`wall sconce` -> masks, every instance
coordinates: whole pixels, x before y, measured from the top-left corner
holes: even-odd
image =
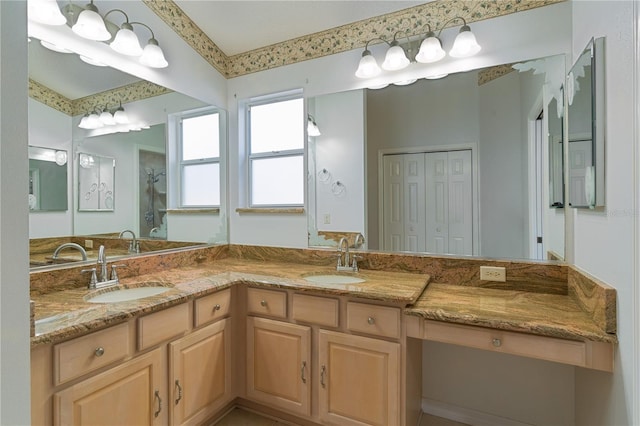
[[[463,58],[470,57],[478,53],[482,49],[463,17],[455,17],[446,22],[439,31],[437,36],[432,30],[430,24],[427,24],[428,32],[419,35],[420,39],[423,35],[419,50],[413,58],[407,56],[407,49],[410,53],[411,38],[407,36],[406,49],[398,42],[397,37],[401,32],[396,32],[393,37],[393,41],[389,42],[381,38],[375,38],[367,41],[366,45],[355,74],[357,78],[370,78],[379,75],[383,69],[387,71],[394,71],[406,68],[411,62],[428,63],[437,62],[446,56],[440,37],[441,33],[448,24],[460,19],[463,23],[448,55],[455,58]],[[384,61],[380,67],[368,48],[372,41],[381,41],[389,45]]]
[[[123,55],[137,57],[140,63],[151,68],[166,68],[168,64],[151,28],[142,22],[130,22],[127,13],[120,9],[112,9],[103,16],[99,13],[98,8],[93,4],[93,0],[83,8],[69,2],[60,11],[55,0],[28,0],[28,9],[29,19],[47,25],[69,25],[75,34],[89,40],[104,42],[112,41],[108,44],[113,50]],[[134,25],[144,26],[150,31],[151,36],[143,50],[136,34],[133,30]],[[107,16],[115,12],[123,14],[126,21],[119,26],[107,20]],[[56,46],[41,40],[42,45],[55,51],[72,52],[63,46]],[[81,57],[82,60],[93,65],[104,66],[91,58]]]
[[[321,133],[317,125],[313,116],[309,114],[308,115],[308,121],[307,130],[308,136],[316,137],[321,135]]]

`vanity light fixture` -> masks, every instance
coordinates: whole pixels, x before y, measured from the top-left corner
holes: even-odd
[[[95,108],[84,115],[77,127],[89,130],[94,130],[107,126],[113,126],[126,124],[130,124],[129,117],[122,106],[121,101],[119,105],[115,110],[110,111],[106,105],[105,105],[104,109]]]
[[[111,9],[102,16],[92,0],[83,8],[70,2],[60,9],[57,4],[56,0],[28,0],[29,18],[34,21],[48,25],[69,25],[74,33],[81,37],[90,40],[108,43],[114,51],[126,56],[136,57],[141,64],[153,68],[167,68],[168,63],[152,29],[147,25],[141,22],[130,22],[127,13],[121,9]],[[143,49],[137,36],[133,29],[135,25],[143,26],[150,31],[151,37]],[[121,13],[126,21],[119,26],[106,19],[109,15],[116,12]],[[106,65],[86,57],[80,56],[82,60],[93,65],[102,66]],[[47,19],[51,16],[56,17]]]
[[[129,122],[129,118],[127,114],[122,106],[121,101],[119,105],[119,106],[113,114],[114,119],[117,124],[128,124]]]
[[[76,22],[72,27],[72,31],[79,36],[90,40],[99,41],[106,41],[112,38],[111,34],[107,29],[104,20],[98,11],[98,8],[93,4],[93,0],[85,6],[84,10],[80,13]]]
[[[28,14],[29,18],[37,22],[48,25],[63,25],[67,23],[67,19],[61,12],[57,4],[56,0],[30,0],[28,4]]]
[[[317,125],[313,116],[309,114],[308,115],[308,121],[307,130],[308,136],[314,137],[322,135]]]
[[[398,43],[397,36],[402,32],[396,32],[393,37],[393,41],[389,42],[381,38],[375,38],[367,41],[366,45],[355,74],[357,78],[371,78],[377,76],[381,73],[381,68],[369,50],[369,44],[374,41],[381,41],[389,45],[382,68],[387,71],[394,71],[406,68],[411,62],[428,63],[434,63],[444,58],[447,54],[442,47],[441,36],[442,32],[447,25],[457,20],[461,20],[463,24],[449,53],[452,58],[466,58],[476,54],[482,49],[463,17],[455,17],[444,23],[437,36],[428,23],[426,25],[428,29],[426,33],[418,35],[418,39],[423,37],[418,51],[413,57],[407,56],[407,52],[411,53],[412,38],[407,36],[407,42],[403,44]]]
[[[125,22],[120,27],[109,46],[115,51],[124,55],[131,56],[138,56],[142,55],[142,48],[136,34],[134,33],[132,24],[130,23],[128,15],[122,9],[113,9],[105,14],[105,19],[110,14],[114,12],[121,12],[125,17]]]

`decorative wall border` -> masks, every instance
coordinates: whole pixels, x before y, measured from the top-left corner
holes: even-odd
[[[223,53],[172,0],[143,0],[145,4],[163,20],[206,60],[227,78],[232,78],[363,47],[369,39],[380,37],[391,39],[396,31],[405,31],[408,37],[422,33],[427,23],[438,29],[448,20],[457,16],[464,17],[470,23],[532,9],[565,1],[559,0],[439,0],[399,11],[371,18],[242,53],[229,57]],[[459,26],[457,21],[447,26]]]
[[[98,106],[104,107],[106,105],[111,108],[117,105],[121,102],[123,104],[142,100],[172,92],[174,91],[157,84],[142,80],[137,82],[78,99],[72,101],[73,107],[73,116],[85,113]]]
[[[29,77],[28,93],[31,98],[63,113],[71,116],[73,111],[72,101],[60,94],[45,86],[30,78]]]
[[[478,72],[478,86],[480,86],[503,76],[516,70],[511,66],[514,64],[504,64],[483,69]]]

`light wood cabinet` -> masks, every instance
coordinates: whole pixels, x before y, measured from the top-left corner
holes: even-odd
[[[392,342],[324,330],[319,331],[319,415],[322,423],[346,425],[400,425],[400,344]]]
[[[310,395],[311,341],[311,331],[310,327],[262,318],[247,317],[247,396],[252,399],[299,415],[309,416],[311,412]]]
[[[163,412],[166,408],[166,402],[162,398],[162,385],[167,373],[163,370],[161,349],[157,349],[90,378],[89,378],[54,394],[54,425],[63,425],[145,425],[164,424],[166,417]]]
[[[232,400],[231,389],[231,319],[224,319],[207,326],[169,344],[169,352],[170,370],[169,374],[170,398],[169,402],[171,423],[175,425],[188,424],[199,424],[206,420],[225,404]]]

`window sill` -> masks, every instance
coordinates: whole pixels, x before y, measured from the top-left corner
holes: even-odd
[[[167,213],[172,215],[177,214],[183,215],[186,214],[220,214],[220,210],[219,206],[214,208],[192,208],[170,209],[166,209]]]
[[[302,207],[298,207],[296,208],[236,208],[236,212],[240,214],[284,214],[301,215],[305,214],[305,209]]]

